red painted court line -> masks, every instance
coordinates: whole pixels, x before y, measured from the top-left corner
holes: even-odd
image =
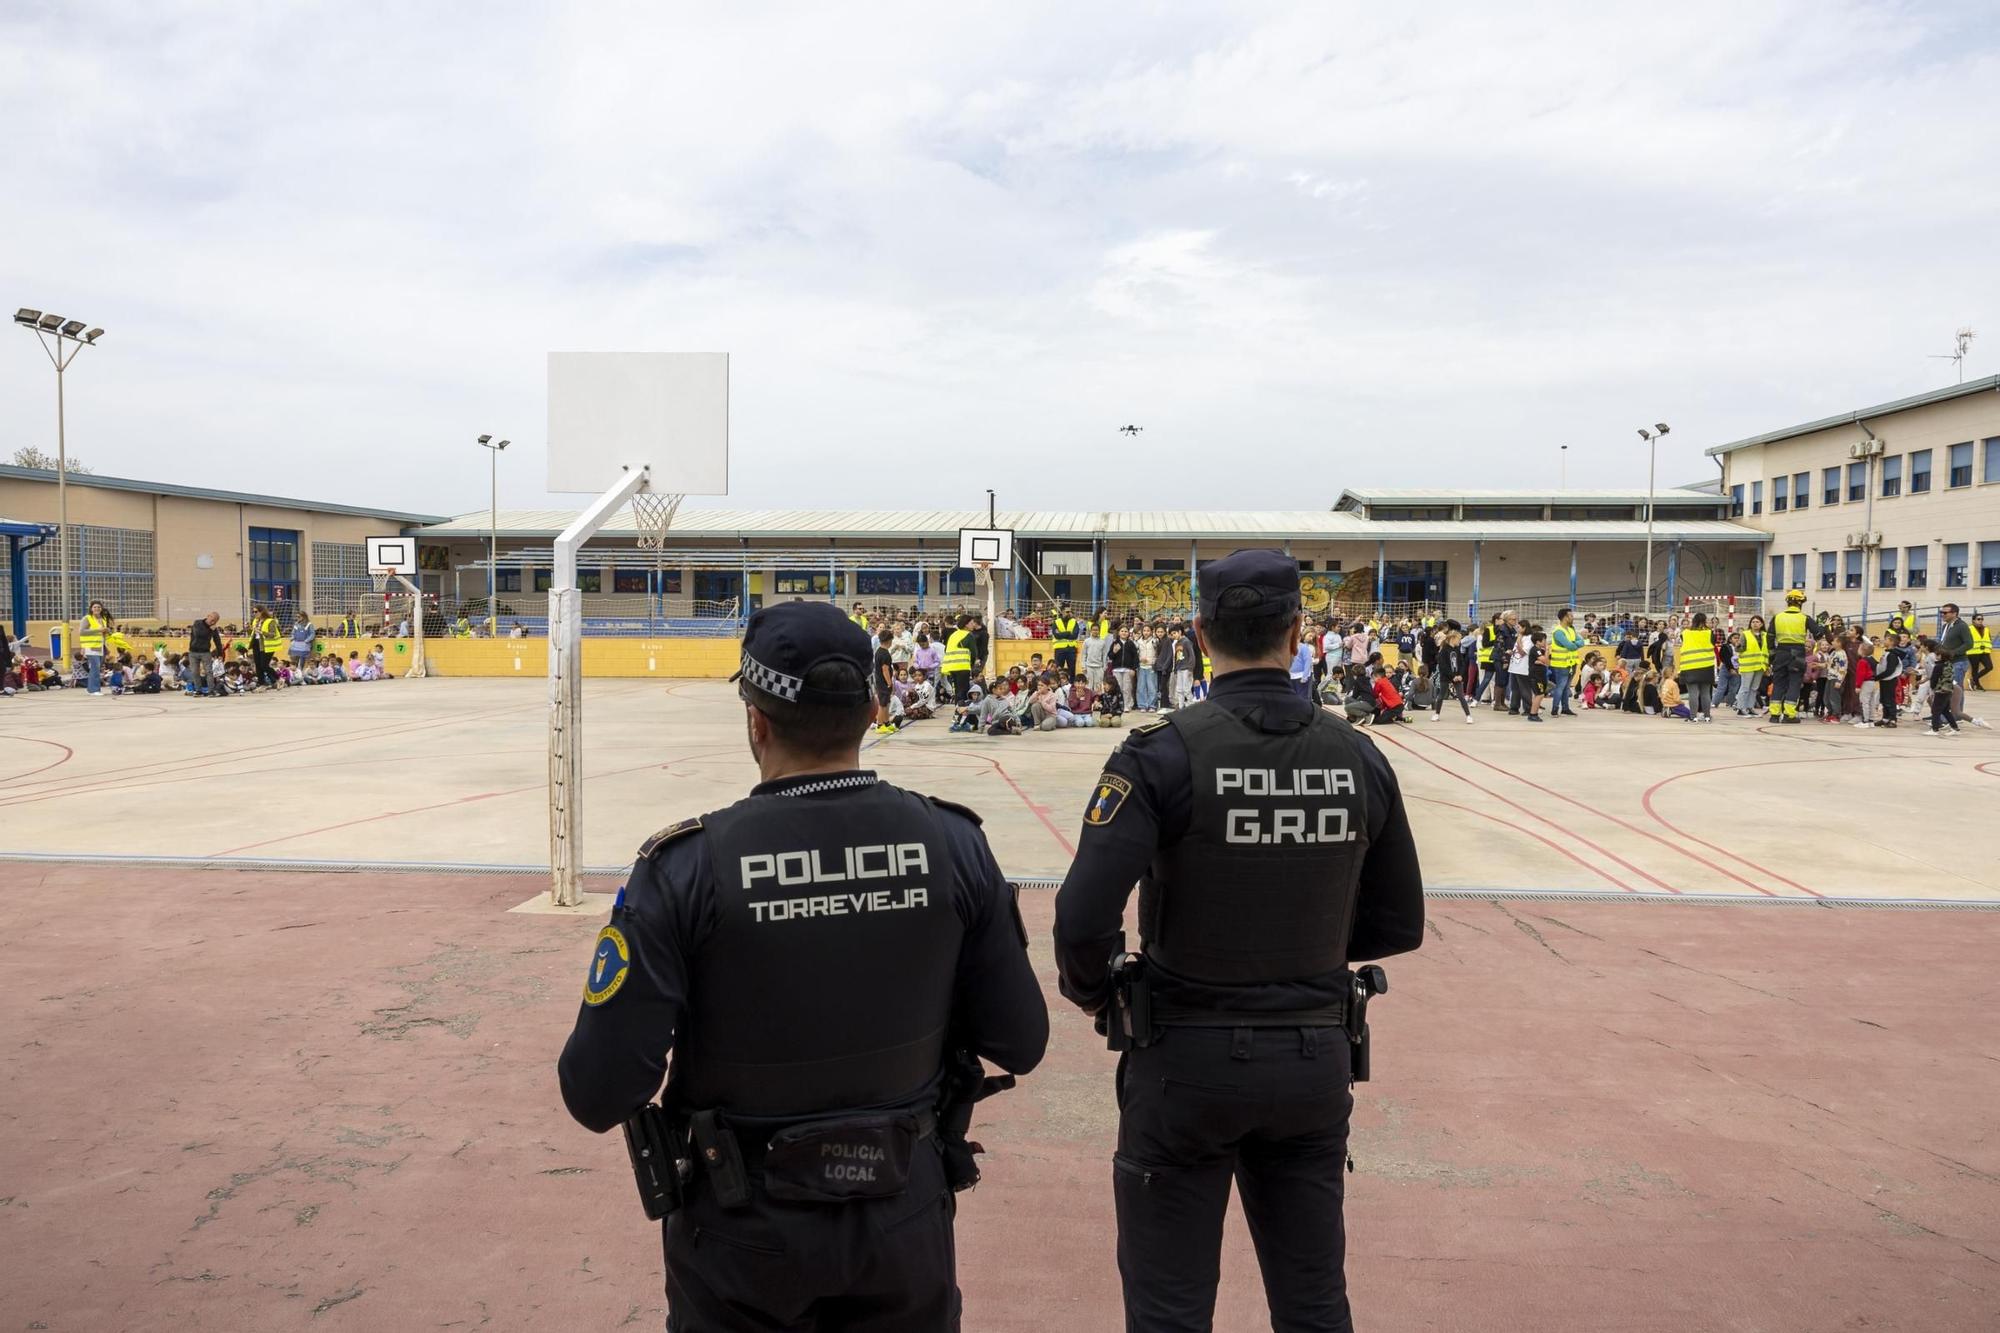
[[[0,735],[0,739],[20,741],[26,743],[50,746],[61,751],[62,755],[48,763],[21,773],[0,778],[0,782],[13,782],[51,769],[69,761],[74,755],[72,748],[62,743],[41,738],[12,735]]]
[[[1593,865],[1551,838],[1489,812],[1445,800],[1405,793],[1405,799],[1438,805],[1486,819],[1535,839],[1582,866],[1594,876],[1608,880],[1629,892],[1634,892],[1599,867]]]
[[[1680,894],[1679,890],[1639,868],[1607,849],[1557,824],[1553,821],[1504,795],[1482,786],[1471,778],[1445,767],[1385,733],[1370,729],[1377,741],[1386,741],[1418,760],[1531,818],[1555,828],[1669,893]],[[1598,868],[1597,872],[1627,892],[1642,892],[1609,872]]]
[[[1682,846],[1608,812],[1504,769],[1495,764],[1461,750],[1434,736],[1424,735],[1423,739],[1444,747],[1492,770],[1639,835],[1648,838],[1714,872],[1721,874],[1754,891],[1767,896],[1779,896],[1773,891],[1765,888],[1722,866],[1713,863]]]
[[[1072,858],[1076,855],[1076,847],[1058,828],[1051,820],[1047,808],[1035,802],[1011,776],[998,760],[972,752],[940,748],[939,752],[954,754],[988,763],[1007,784]]]

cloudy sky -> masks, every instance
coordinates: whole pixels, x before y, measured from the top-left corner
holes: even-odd
[[[80,316],[111,331],[71,372],[70,446],[101,472],[451,513],[485,507],[484,430],[507,435],[502,504],[544,503],[546,350],[726,350],[733,355],[733,494],[729,505],[977,506],[987,486],[1021,508],[1320,507],[1345,484],[1555,486],[1562,444],[1571,485],[1644,485],[1640,423],[1671,422],[1662,482],[1712,476],[1704,445],[1949,383],[1952,331],[1978,327],[1966,377],[2000,372],[2000,38],[1984,3],[1368,4],[865,5],[65,3],[0,3],[0,301]],[[54,442],[52,373],[25,333],[0,344],[0,452]]]

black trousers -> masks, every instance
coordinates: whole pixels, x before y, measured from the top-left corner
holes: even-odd
[[[261,644],[252,642],[251,649],[254,669],[257,683],[265,685],[274,685],[277,679],[273,666],[273,657]]]
[[[1059,647],[1052,650],[1051,663],[1054,669],[1075,674],[1077,665],[1077,649],[1073,647]]]
[[[945,676],[950,688],[952,703],[963,705],[967,700],[972,676],[970,670],[945,672]]]
[[[1993,670],[1992,654],[1968,655],[1969,669],[1968,688],[1984,692],[1985,688],[1981,682]]]
[[[1117,1247],[1128,1333],[1205,1333],[1212,1328],[1224,1218],[1234,1180],[1259,1261],[1274,1333],[1344,1333],[1352,1328],[1344,1276],[1343,1173],[1350,1112],[1350,1043],[1339,1028],[1169,1028],[1155,1045],[1127,1053],[1119,1067],[1120,1130],[1113,1177],[1119,1233]]]
[[[700,1179],[691,1186],[685,1205],[668,1219],[664,1228],[668,1333],[957,1333],[961,1308],[955,1280],[954,1197],[945,1184],[942,1160],[928,1139],[917,1145],[909,1189],[895,1198],[835,1204],[786,1203],[771,1199],[755,1186],[747,1207],[722,1210]]]

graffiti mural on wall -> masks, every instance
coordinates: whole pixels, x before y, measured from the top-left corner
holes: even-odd
[[[1113,571],[1110,577],[1110,593],[1112,601],[1121,606],[1132,606],[1145,615],[1168,611],[1185,611],[1192,603],[1188,573],[1184,571],[1139,572]]]

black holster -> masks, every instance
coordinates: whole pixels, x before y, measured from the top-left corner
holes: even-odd
[[[1146,972],[1144,955],[1123,950],[1121,941],[1121,949],[1112,956],[1109,967],[1110,992],[1106,1007],[1095,1017],[1096,1030],[1107,1039],[1107,1049],[1120,1052],[1150,1046],[1154,1037],[1151,981]]]
[[[724,1209],[740,1209],[751,1202],[748,1178],[737,1136],[723,1123],[720,1110],[711,1109],[693,1113],[689,1119],[689,1133],[702,1173],[715,1200]]]
[[[1367,1003],[1373,996],[1386,993],[1388,989],[1385,972],[1379,965],[1367,964],[1349,973],[1350,989],[1345,1028],[1352,1046],[1351,1057],[1352,1082],[1367,1082],[1370,1076],[1370,1032],[1366,1017]]]
[[[623,1125],[624,1138],[645,1214],[651,1220],[663,1220],[682,1205],[682,1188],[690,1169],[685,1140],[681,1129],[661,1106],[649,1103]]]

